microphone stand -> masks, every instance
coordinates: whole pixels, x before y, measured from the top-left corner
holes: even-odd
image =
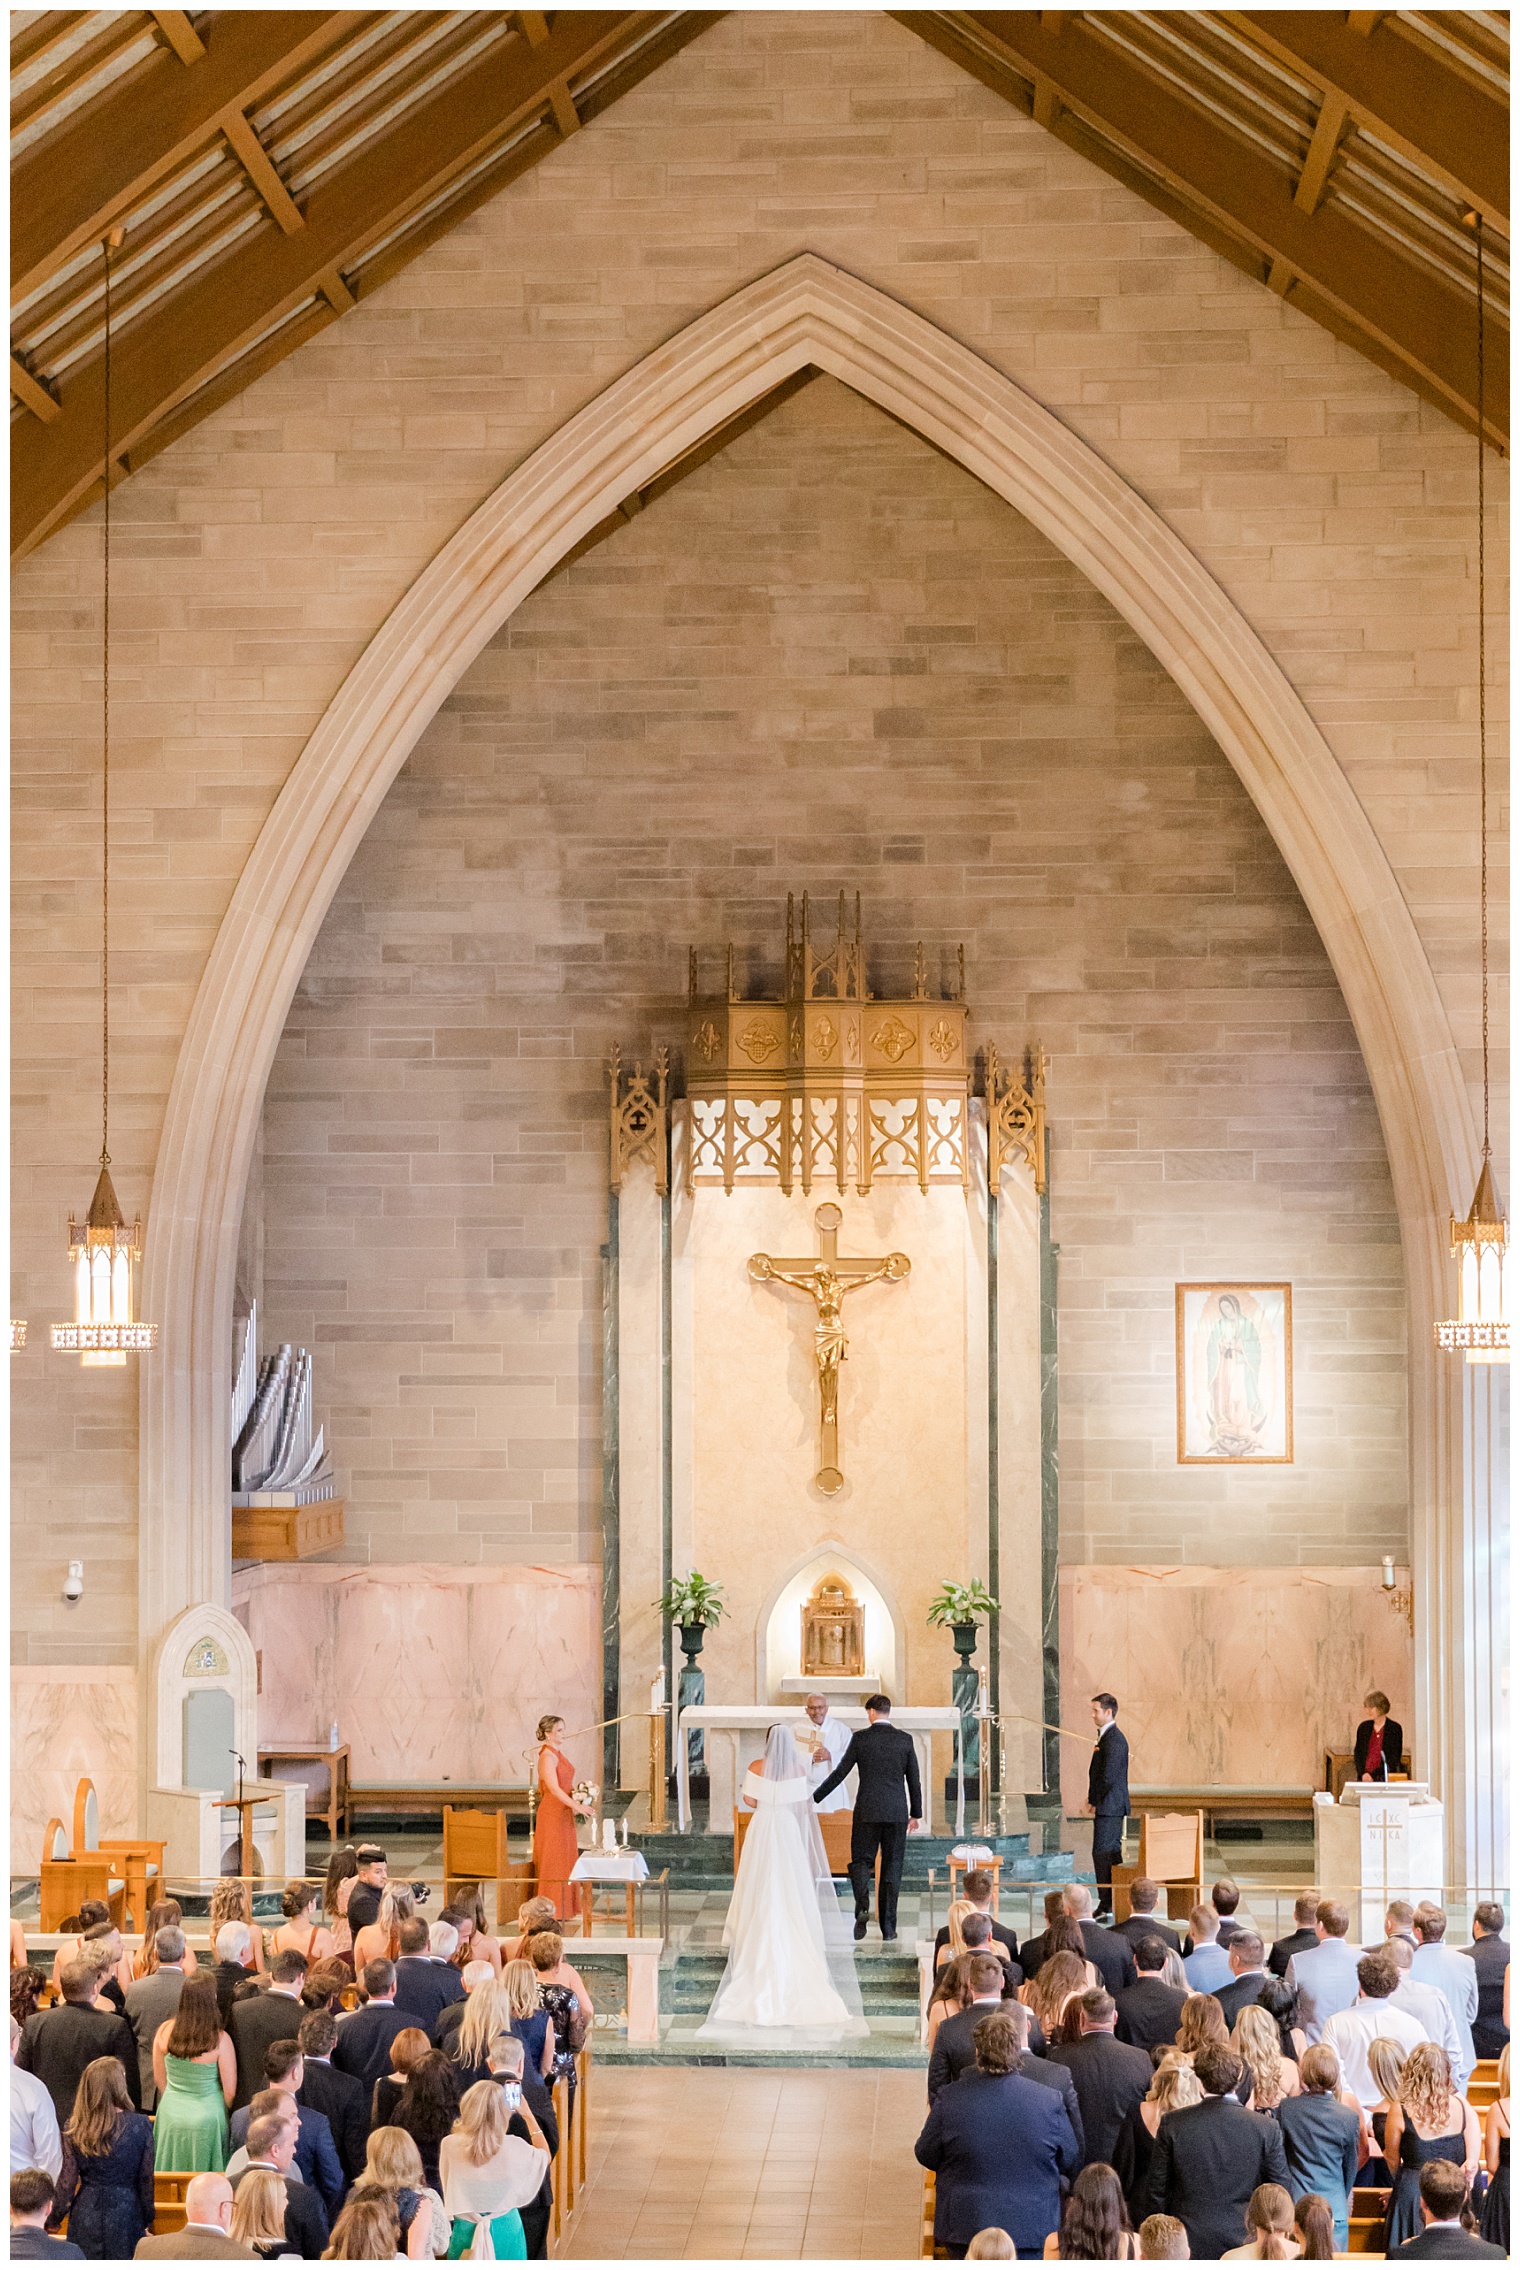
[[[248,1817],[244,1809],[244,1779],[246,1760],[242,1753],[234,1747],[227,1753],[233,1756],[239,1767],[237,1786],[237,1803],[239,1822],[239,1832],[237,1846],[237,1868],[235,1872],[240,1876],[247,1875],[251,1881],[251,1866],[245,1866],[245,1861],[251,1861],[251,1850],[245,1853],[245,1845],[251,1848],[252,1838],[247,1833]]]

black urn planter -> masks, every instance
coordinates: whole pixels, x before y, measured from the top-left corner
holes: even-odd
[[[706,1626],[699,1622],[679,1625],[680,1644],[688,1666],[694,1668],[704,1643]]]
[[[954,1648],[961,1663],[968,1664],[977,1643],[978,1624],[975,1620],[956,1621],[950,1626]]]

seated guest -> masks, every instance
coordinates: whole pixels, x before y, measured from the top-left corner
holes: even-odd
[[[1099,2163],[1086,2166],[1077,2176],[1064,2205],[1059,2233],[1048,2236],[1043,2249],[1046,2259],[1071,2259],[1108,2262],[1136,2259],[1139,2251],[1138,2240],[1132,2229],[1124,2197],[1113,2167]]]
[[[490,2040],[496,2032],[510,2028],[510,2011],[496,1975],[484,1960],[468,1965],[460,1975],[467,1999],[444,2008],[432,2036],[434,2046],[448,2055],[466,2077],[461,2082],[461,2089],[489,2076],[486,2060]]]
[[[1454,2065],[1464,2087],[1477,2057],[1471,2029],[1478,2013],[1478,1981],[1475,1966],[1461,1952],[1445,1944],[1447,1921],[1444,1911],[1435,1903],[1423,1902],[1415,1909],[1414,1926],[1416,1945],[1411,1974],[1418,1983],[1436,1988],[1446,1997],[1458,2033],[1459,2053]]]
[[[337,2023],[328,2011],[308,2011],[301,2020],[298,2042],[302,2055],[302,2081],[297,2093],[298,2106],[322,2113],[328,2120],[340,2166],[347,2182],[354,2182],[364,2167],[369,2123],[369,2105],[362,2081],[331,2066],[331,2055],[337,2036]]]
[[[11,2012],[19,2027],[24,2028],[28,2018],[37,2012],[40,1997],[47,1985],[47,1977],[43,1970],[31,1965],[21,1968],[13,1968],[11,1975]]]
[[[1246,2068],[1238,2100],[1259,2112],[1273,2112],[1301,2087],[1297,2063],[1282,2054],[1278,2030],[1269,2013],[1258,2003],[1249,2003],[1237,2014],[1228,2044]]]
[[[1357,1963],[1359,1998],[1353,2007],[1339,2011],[1326,2022],[1321,2037],[1338,2055],[1344,2085],[1352,2090],[1363,2107],[1370,2112],[1381,2094],[1372,2076],[1367,2053],[1373,2039],[1391,2039],[1411,2051],[1425,2039],[1424,2030],[1417,2020],[1392,2006],[1391,1998],[1400,1976],[1392,1960],[1380,1954],[1363,1955]]]
[[[1226,1950],[1231,1975],[1227,1984],[1211,1991],[1216,1993],[1227,2028],[1232,2027],[1241,2010],[1257,2001],[1270,1982],[1270,1974],[1265,1966],[1265,1948],[1262,1940],[1254,1931],[1239,1928],[1232,1937]]]
[[[97,1926],[110,1920],[107,1904],[97,1900],[82,1901],[79,1910],[63,1919],[61,1931],[69,1936],[61,1938],[53,1958],[52,1982],[56,1994],[62,1993],[62,1971],[65,1964],[77,1959],[86,1934]]]
[[[1287,2168],[1278,2126],[1269,2116],[1249,2112],[1236,2101],[1233,2093],[1244,2075],[1240,2061],[1227,2049],[1211,2045],[1198,2051],[1194,2067],[1205,2094],[1200,2104],[1165,2115],[1159,2125],[1149,2176],[1148,2205],[1152,2211],[1173,2214],[1185,2224],[1193,2256],[1219,2260],[1228,2247],[1247,2243],[1246,2208],[1253,2193],[1262,2182],[1286,2185]]]
[[[1476,2110],[1456,2093],[1445,2052],[1428,2040],[1411,2050],[1401,2073],[1397,2098],[1389,2110],[1386,2126],[1383,2157],[1395,2174],[1383,2231],[1383,2251],[1387,2253],[1419,2234],[1419,2174],[1423,2164],[1434,2159],[1459,2164],[1469,2185],[1477,2171],[1482,2150]]]
[[[1354,1772],[1357,1781],[1386,1781],[1391,1775],[1403,1772],[1403,1735],[1400,1723],[1389,1717],[1390,1699],[1378,1689],[1364,1696],[1364,1706],[1372,1715],[1358,1725],[1354,1745]]]
[[[124,2015],[125,1984],[119,1974],[125,1965],[129,1970],[121,1932],[108,1918],[86,1931],[80,1942],[79,1958],[93,1962],[97,1973],[96,2006]]]
[[[502,1986],[511,2014],[510,2029],[524,2044],[529,2069],[548,2077],[552,2071],[556,2052],[555,2028],[549,2013],[540,2006],[536,1976],[530,1962],[518,1960],[504,1966]]]
[[[1294,2219],[1302,2251],[1300,2260],[1332,2261],[1337,2251],[1331,2208],[1323,2196],[1312,2192],[1300,2195],[1294,2202]]]
[[[1280,1978],[1285,1976],[1289,1964],[1295,1955],[1306,1952],[1318,1944],[1314,1923],[1318,1903],[1316,1894],[1311,1891],[1297,1895],[1294,1904],[1294,1930],[1272,1942],[1267,1966],[1273,1975]]]
[[[1027,1980],[1017,1991],[1019,2000],[1029,2010],[1033,2026],[1038,2030],[1040,2048],[1060,2036],[1068,2007],[1073,1998],[1097,1985],[1092,1966],[1082,1957],[1062,1949],[1047,1957],[1035,1977]],[[1052,1932],[1059,1932],[1064,1925],[1059,1919]]]
[[[1008,2234],[1000,2229],[990,2228],[976,2234],[966,2249],[966,2260],[985,2260],[1010,2261],[1017,2259],[1017,2250]]]
[[[1115,2040],[1116,2004],[1102,1987],[1082,1994],[1071,2007],[1079,2025],[1078,2039],[1050,2047],[1048,2060],[1069,2070],[1077,2093],[1085,2140],[1085,2164],[1111,2166],[1119,2135],[1130,2113],[1144,2101],[1154,2075],[1149,2055]]]
[[[1227,1951],[1236,1931],[1243,1927],[1235,1920],[1240,1898],[1239,1888],[1230,1879],[1221,1879],[1212,1887],[1209,1903],[1218,1919],[1217,1944]],[[1184,1954],[1189,1951],[1185,1945]]]
[[[451,1960],[452,1967],[461,1972],[473,1961],[483,1961],[499,1978],[502,1960],[501,1945],[490,1933],[477,1933],[473,1911],[452,1903],[441,1912],[439,1922],[448,1924],[456,1933],[456,1948]],[[531,1907],[542,1907],[550,1912],[545,1928],[552,1928],[555,1921],[552,1901],[529,1901],[519,1912],[519,1918]],[[531,1932],[524,1929],[512,1943],[514,1955],[524,1947]]]
[[[318,2193],[293,2173],[298,2123],[284,2112],[263,2115],[250,2123],[245,2142],[246,2164],[231,2180],[235,2197],[250,2175],[261,2168],[278,2174],[285,2181],[285,2236],[297,2246],[304,2259],[319,2259],[328,2241],[328,2221]]]
[[[1094,1919],[1094,1895],[1091,1888],[1082,1883],[1070,1883],[1063,1887],[1062,1902],[1065,1913],[1077,1923],[1084,1942],[1086,1956],[1098,1974],[1094,1983],[1101,1983],[1111,1995],[1134,1983],[1136,1974],[1129,1942],[1117,1933],[1101,1926]]]
[[[450,1921],[462,1910],[467,1923],[455,1923],[463,1935],[468,1924],[468,1943],[471,1956],[491,1961],[498,1974],[505,1958],[501,1944],[491,1933],[488,1927],[483,1888],[478,1884],[456,1885],[451,1907]],[[538,1928],[555,1929],[566,1935],[579,1927],[575,1920],[550,1918],[538,1924]],[[532,1932],[524,1931],[515,1959],[526,1959],[523,1949]]]
[[[974,2039],[976,2063],[936,2097],[914,2151],[920,2164],[936,2172],[935,2241],[951,2259],[963,2259],[974,2234],[991,2224],[1006,2230],[1022,2253],[1034,2253],[1059,2225],[1062,2188],[1077,2173],[1081,2155],[1068,2119],[1050,2091],[1018,2072],[1023,2030],[1013,2013],[998,2008],[979,2019]]]
[[[318,1964],[309,1970],[302,1982],[300,2000],[304,2011],[318,2010],[328,2012],[336,2021],[345,2014],[343,1998],[355,1984],[352,1971],[345,1960],[335,1956],[332,1960]]]
[[[970,1902],[964,1899],[955,1899],[950,1903],[946,1925],[937,1933],[934,1945],[934,1966],[937,1970],[943,1962],[963,1956],[967,1950],[963,1932],[964,1920],[974,1911]]]
[[[1462,2219],[1468,2196],[1468,2180],[1463,2170],[1451,2162],[1427,2161],[1420,2174],[1420,2208],[1423,2227],[1419,2235],[1401,2244],[1390,2259],[1405,2260],[1442,2259],[1504,2259],[1505,2250],[1470,2233]]]
[[[330,2220],[347,2187],[330,2125],[324,2113],[302,2104],[299,2095],[304,2079],[304,2062],[298,2041],[284,2040],[273,2043],[266,2053],[266,2087],[245,2110],[234,2113],[231,2126],[232,2142],[242,2146],[253,2117],[278,2111],[297,2121],[296,2170],[302,2180],[319,2192]],[[229,2163],[229,2176],[234,2172],[234,2163]]]
[[[464,2096],[455,2128],[443,2141],[440,2158],[445,2208],[453,2223],[450,2253],[457,2256],[475,2249],[481,2224],[486,2224],[496,2258],[525,2252],[520,2210],[535,2199],[549,2170],[550,2156],[544,2136],[525,2101],[520,2109],[528,2140],[509,2134],[509,2109],[499,2085],[489,2081],[474,2085]]]
[[[332,2060],[335,2067],[362,2080],[368,2094],[382,2075],[390,2070],[390,2048],[396,2034],[408,2027],[408,2017],[394,2006],[395,1972],[389,1960],[367,1963],[362,1974],[364,2005],[340,2019]]]
[[[518,1934],[512,1939],[502,1938],[499,1944],[502,1961],[526,1959],[527,1941],[538,1931],[554,1929],[559,1920],[554,1901],[544,1896],[535,1896],[520,1905],[518,1912]]]
[[[411,2072],[419,2060],[429,2053],[431,2046],[427,2035],[420,2027],[408,2026],[395,2036],[390,2046],[390,2071],[375,2082],[371,2096],[369,2120],[371,2129],[388,2125],[403,2094]]]
[[[1334,1899],[1321,1901],[1315,1911],[1316,1946],[1291,1957],[1285,1979],[1297,1996],[1299,2020],[1309,2044],[1318,2042],[1330,2017],[1353,2006],[1358,1996],[1357,1961],[1363,1950],[1347,1941],[1350,1914],[1344,1904]]]
[[[275,2042],[295,2042],[303,2013],[299,1990],[307,1968],[304,1956],[289,1947],[273,1956],[269,1968],[270,1983],[265,1991],[233,2002],[228,2027],[237,2057],[237,2108],[248,2104],[266,2080],[265,2053]]]
[[[154,2217],[154,2123],[132,2107],[119,2060],[107,2056],[91,2063],[81,2077],[71,2118],[63,2131],[63,2162],[50,2223],[68,2220],[70,2237],[89,2260],[116,2261],[129,2259],[139,2240],[151,2231]]]
[[[527,1952],[536,1980],[540,2007],[547,2012],[554,2032],[553,2063],[546,2078],[550,2086],[559,2078],[567,2080],[572,2096],[577,2083],[576,2055],[583,2045],[592,2012],[590,1998],[574,1969],[563,1961],[563,1942],[557,1933],[547,1931],[530,1937]]]
[[[1145,2218],[1138,2228],[1140,2259],[1159,2260],[1186,2260],[1191,2258],[1186,2229],[1182,2223],[1167,2215],[1153,2215]]]
[[[354,1930],[353,1957],[357,1974],[371,1961],[384,1959],[394,1964],[401,1953],[401,1931],[404,1924],[416,1918],[416,1901],[409,1884],[388,1882],[381,1895],[375,1921]]]
[[[347,1922],[356,1939],[360,1930],[374,1925],[378,1918],[381,1901],[388,1877],[387,1859],[383,1847],[367,1842],[357,1848],[355,1854],[355,1873],[346,1905]]]
[[[335,1952],[332,1934],[319,1920],[316,1911],[321,1889],[314,1883],[297,1881],[287,1884],[281,1902],[283,1920],[272,1936],[268,1947],[271,1957],[289,1949],[301,1954],[308,1968],[317,1963],[331,1960]]]
[[[411,2136],[397,2127],[385,2125],[376,2128],[369,2137],[366,2165],[354,2187],[353,2197],[362,2197],[367,2191],[382,2190],[393,2196],[397,2211],[401,2244],[400,2251],[412,2259],[431,2259],[434,2247],[436,2206],[438,2227],[442,2228],[444,2211],[441,2198],[425,2185],[420,2157]]]
[[[1161,1895],[1161,1886],[1149,1877],[1139,1876],[1133,1879],[1129,1887],[1130,1914],[1124,1921],[1113,1926],[1116,1932],[1128,1939],[1133,1950],[1147,1938],[1159,1939],[1164,1946],[1180,1952],[1180,1939],[1170,1923],[1156,1913]]]
[[[144,2110],[154,2111],[158,2095],[152,2079],[152,2044],[160,2026],[175,2015],[188,1971],[186,1942],[182,1928],[178,1924],[161,1927],[153,1944],[154,1966],[134,1980],[125,1997],[125,2015],[134,2032],[138,2050]],[[178,1904],[165,1901],[165,1907]]]
[[[214,1887],[210,1898],[208,1934],[215,1946],[219,1933],[227,1923],[236,1922],[245,1926],[249,1934],[248,1967],[262,1975],[264,1968],[262,1933],[255,1929],[249,1887],[241,1878],[221,1878]]]
[[[1045,1932],[1023,1943],[1018,1950],[1018,1958],[1025,1980],[1033,1978],[1041,1967],[1048,1953],[1047,1936],[1050,1927],[1057,1917],[1065,1913],[1062,1888],[1057,1888],[1044,1894]]]
[[[1112,2164],[1124,2190],[1132,2220],[1141,2221],[1149,2194],[1149,2179],[1155,2139],[1162,2118],[1169,2112],[1202,2102],[1203,2089],[1191,2064],[1174,2049],[1157,2052],[1159,2058],[1145,2098],[1129,2112],[1115,2145]]]
[[[1251,2236],[1247,2243],[1226,2253],[1222,2260],[1297,2260],[1301,2250],[1291,2197],[1284,2186],[1265,2183],[1254,2192],[1246,2208],[1246,2224]]]
[[[1472,1927],[1473,1945],[1460,1951],[1475,1967],[1479,1989],[1477,2010],[1471,2026],[1476,2057],[1495,2061],[1510,2041],[1505,2012],[1504,1988],[1510,1953],[1502,1935],[1505,1919],[1503,1906],[1496,1902],[1480,1902],[1474,1910]]]
[[[14,2016],[10,2020],[11,2032],[10,2152],[12,2174],[31,2168],[40,2168],[56,2181],[62,2167],[62,2148],[59,2122],[48,2090],[36,2076],[15,2066],[22,2030]]]
[[[349,1899],[358,1882],[358,1864],[354,1848],[350,1845],[332,1854],[321,1894],[321,1910],[325,1927],[331,1939],[333,1957],[347,1964],[351,1971],[352,1932],[346,1915]]]
[[[1228,2047],[1228,2033],[1218,1999],[1214,1995],[1193,1993],[1185,2000],[1175,2044],[1186,2057],[1193,2060],[1199,2051],[1208,2046]]]
[[[1286,2097],[1276,2109],[1289,2175],[1289,2188],[1296,2200],[1313,2193],[1323,2197],[1330,2215],[1335,2249],[1345,2251],[1349,2243],[1349,2203],[1361,2158],[1361,2122],[1357,2114],[1339,2100],[1340,2078],[1338,2061],[1330,2048],[1322,2043],[1307,2050],[1300,2066],[1300,2093]]]
[[[1117,1995],[1117,2039],[1149,2054],[1154,2048],[1174,2043],[1188,1994],[1165,1985],[1164,1978],[1168,1949],[1159,1938],[1148,1936],[1132,1939],[1137,1982]]]
[[[221,2021],[224,2028],[229,2028],[234,1996],[251,1975],[249,1957],[252,1946],[252,1935],[247,1924],[235,1919],[222,1924],[216,1932],[212,1944],[216,1960],[213,1975]]]
[[[157,1950],[156,1942],[158,1932],[165,1929],[177,1929],[183,1934],[183,1916],[180,1903],[172,1899],[164,1899],[154,1903],[148,1911],[141,1945],[130,1957],[133,1983],[152,1976],[157,1970],[162,1959]],[[197,1967],[197,1958],[187,1941],[181,1965],[184,1975],[193,1975]],[[126,1989],[130,1993],[130,1981]]]
[[[43,2226],[54,2208],[54,2179],[41,2169],[31,2168],[12,2173],[10,2191],[10,2254],[13,2259],[85,2259],[82,2248],[71,2241],[49,2236]]]
[[[334,2229],[323,2259],[365,2261],[403,2259],[397,2202],[387,2191],[373,2189],[356,2195],[347,2206]]]
[[[467,1997],[460,1975],[451,1962],[457,1946],[457,1933],[452,1926],[441,1921],[430,1927],[423,1919],[414,1916],[400,1925],[400,1953],[396,1963],[395,2005],[430,2037],[444,2008]]]
[[[442,2193],[440,2147],[454,2126],[463,2094],[456,2069],[443,2054],[433,2049],[417,2061],[410,2073],[404,2090],[392,2116],[391,2124],[406,2130],[417,2146],[427,2184]]]
[[[135,2260],[182,2259],[195,2261],[246,2260],[258,2258],[252,2244],[232,2234],[234,2206],[232,2191],[223,2174],[199,2173],[185,2187],[185,2224],[175,2232],[143,2238],[135,2249]]]
[[[489,2078],[506,2092],[517,2089],[520,2099],[512,2109],[507,2134],[532,2142],[522,2111],[524,2103],[538,2124],[552,2161],[559,2151],[560,2133],[551,2096],[540,2078],[527,2071],[521,2042],[510,2033],[497,2033],[488,2050]],[[547,2260],[549,2228],[554,2205],[551,2167],[534,2199],[519,2209],[528,2260]]]
[[[983,2017],[1002,2006],[1004,1975],[1001,1959],[987,1951],[962,1958],[966,2000],[960,2011],[942,2020],[936,2034],[928,2068],[927,2091],[931,2106],[940,2092],[975,2063],[975,2029]]]
[[[1391,2006],[1412,2015],[1421,2025],[1426,2039],[1443,2048],[1462,2089],[1471,2069],[1462,2065],[1462,2041],[1448,1998],[1435,1986],[1416,1980],[1411,1973],[1416,1951],[1411,1941],[1401,1934],[1390,1937],[1378,1951],[1393,1962],[1399,1973],[1399,1982],[1390,1998]]]
[[[991,1914],[995,1883],[992,1872],[984,1869],[971,1869],[964,1874],[962,1885],[965,1912],[986,1916],[990,1929],[990,1938],[1004,1949],[1009,1961],[1017,1965],[1018,1948],[1014,1934]],[[949,1925],[938,1930],[935,1941],[935,1961],[939,1961],[942,1951],[951,1944],[952,1934]],[[964,1945],[951,1950],[957,1953],[965,1951]],[[1023,1974],[1020,1970],[1015,1977],[1015,1985]]]
[[[1276,2027],[1281,2053],[1295,2063],[1299,2062],[1308,2044],[1302,2028],[1297,2023],[1297,1997],[1285,1980],[1273,1977],[1269,1974],[1258,1995],[1254,2006],[1266,2012]]]
[[[990,1953],[1002,1960],[1004,1971],[1004,1998],[1011,1998],[1021,1981],[1020,1965],[1008,1957],[1004,1943],[993,1936],[993,1919],[977,1910],[970,1910],[961,1926],[962,1950],[963,1954]]]
[[[299,2249],[286,2233],[286,2187],[284,2179],[272,2169],[260,2168],[248,2172],[239,2184],[235,2201],[229,2196],[231,2216],[229,2235],[261,2260],[299,2259]]]
[[[15,2061],[20,2070],[34,2074],[48,2090],[61,2131],[70,2119],[78,2086],[86,2067],[99,2057],[120,2058],[132,2106],[140,2106],[141,2094],[136,2038],[123,2016],[95,2007],[96,1970],[84,1959],[65,1964],[62,1975],[63,2003],[33,2015],[25,2025]]]
[[[966,1977],[970,1957],[953,1958],[937,1971],[931,1989],[925,2016],[925,2046],[931,2057],[940,2027],[944,2020],[965,2008],[969,1999]]]
[[[1231,1982],[1232,1974],[1227,1955],[1218,1943],[1219,1918],[1213,1908],[1206,1903],[1195,1906],[1190,1912],[1189,1923],[1190,1948],[1183,1958],[1183,1965],[1191,1990],[1195,1993],[1212,1993]]]

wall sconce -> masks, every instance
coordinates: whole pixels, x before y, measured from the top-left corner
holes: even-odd
[[[1413,1595],[1412,1586],[1407,1587],[1397,1584],[1394,1556],[1386,1555],[1382,1559],[1382,1587],[1391,1607],[1403,1617],[1412,1636],[1413,1630]]]

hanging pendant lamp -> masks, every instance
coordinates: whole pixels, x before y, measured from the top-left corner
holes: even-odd
[[[1435,1324],[1437,1345],[1445,1351],[1462,1353],[1469,1364],[1508,1364],[1510,1339],[1507,1305],[1507,1222],[1501,1214],[1491,1168],[1490,1123],[1486,685],[1486,611],[1484,377],[1485,312],[1482,215],[1475,212],[1468,216],[1476,231],[1477,275],[1479,626],[1480,836],[1480,942],[1483,1114],[1482,1164],[1472,1204],[1465,1221],[1452,1218],[1450,1252],[1459,1262],[1459,1315]]]
[[[102,1022],[102,1142],[99,1177],[84,1224],[69,1220],[69,1251],[75,1278],[75,1320],[51,1326],[52,1348],[80,1355],[82,1367],[124,1367],[129,1353],[146,1352],[156,1344],[156,1326],[136,1319],[134,1270],[142,1254],[142,1225],[140,1216],[127,1228],[111,1181],[109,1145],[109,755],[111,500],[112,255],[125,234],[117,227],[105,240],[104,445],[103,763]]]

